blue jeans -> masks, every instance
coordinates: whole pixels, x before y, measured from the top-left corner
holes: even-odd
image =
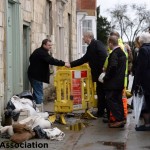
[[[34,79],[30,79],[30,82],[33,89],[33,99],[35,100],[36,104],[41,104],[43,101],[43,83]]]

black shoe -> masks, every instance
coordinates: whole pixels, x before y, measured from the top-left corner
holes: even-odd
[[[104,117],[102,116],[104,115],[98,112],[92,112],[92,116],[93,115],[98,118]]]
[[[144,126],[146,125],[142,125],[138,127],[135,127],[135,130],[138,131],[150,131],[150,126],[148,127]]]
[[[105,112],[103,116],[103,123],[109,123],[109,121],[107,113]]]
[[[103,118],[103,123],[109,123],[109,122],[108,118]]]
[[[104,113],[103,118],[108,118],[108,117],[107,113]]]

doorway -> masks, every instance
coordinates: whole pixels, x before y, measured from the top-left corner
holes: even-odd
[[[30,25],[28,24],[24,24],[23,27],[23,90],[29,90],[29,82],[27,72],[29,64],[30,47]]]

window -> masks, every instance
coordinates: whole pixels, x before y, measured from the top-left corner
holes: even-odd
[[[45,21],[47,33],[47,38],[51,38],[50,37],[52,34],[52,3],[48,0],[47,0],[46,4],[45,17]]]
[[[92,31],[92,20],[83,20],[83,25],[82,23],[83,29],[83,33],[87,31]]]
[[[64,31],[63,16],[63,12],[64,10],[63,5],[64,7],[63,3],[58,1],[57,4],[57,58],[62,59],[64,59]]]
[[[57,19],[59,19],[57,21],[59,26],[62,26],[63,24],[63,4],[60,2],[57,3],[58,9],[57,10],[58,12],[57,17],[58,15]]]

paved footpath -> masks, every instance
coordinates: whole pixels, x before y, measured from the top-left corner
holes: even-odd
[[[150,132],[139,132],[135,131],[134,126],[134,121],[132,113],[131,115],[128,115],[128,118],[127,123],[125,127],[120,129],[116,129],[108,128],[107,124],[103,123],[101,118],[100,118],[96,120],[91,120],[89,121],[85,120],[87,126],[80,131],[70,131],[68,126],[57,124],[59,123],[53,124],[53,127],[57,126],[60,129],[65,133],[65,137],[63,141],[52,141],[45,139],[34,139],[27,141],[27,145],[29,143],[35,143],[33,144],[35,145],[30,148],[18,148],[18,150],[23,149],[28,150],[30,149],[41,150],[40,146],[44,145],[45,143],[47,144],[45,148],[41,148],[44,150],[135,150],[146,150],[150,149]],[[0,150],[3,149],[7,150],[11,150],[13,148],[0,148]],[[6,139],[0,139],[0,142],[4,141],[8,143]],[[16,150],[16,148],[13,149]]]

